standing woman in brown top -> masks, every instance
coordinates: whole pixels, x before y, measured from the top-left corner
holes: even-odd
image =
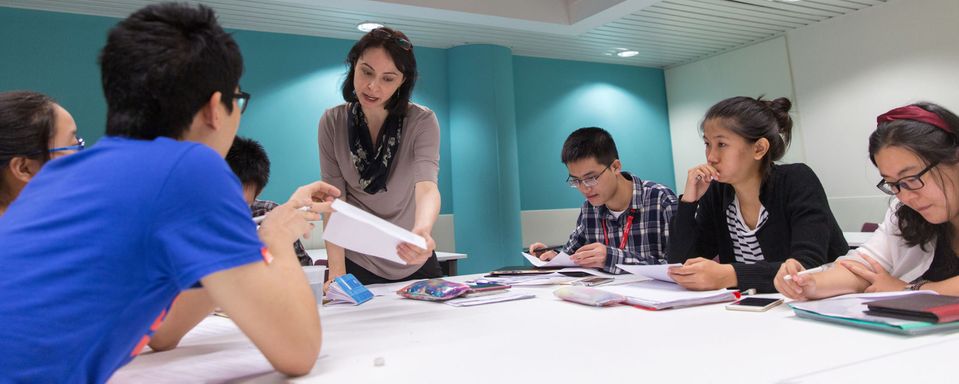
[[[351,49],[347,58],[349,71],[342,87],[345,103],[326,110],[319,124],[319,147],[322,179],[342,191],[341,198],[353,205],[424,237],[427,242],[426,250],[406,243],[397,247],[398,254],[407,264],[401,264],[348,250],[326,242],[330,279],[350,272],[365,284],[383,283],[411,279],[440,277],[442,273],[434,252],[435,244],[430,234],[440,210],[441,200],[437,184],[440,140],[438,122],[433,112],[426,107],[411,103],[410,98],[418,75],[412,44],[402,32],[386,28],[378,28],[364,35]]]

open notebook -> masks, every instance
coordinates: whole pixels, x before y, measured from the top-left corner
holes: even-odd
[[[898,292],[882,292],[844,295],[821,300],[802,302],[792,302],[788,304],[798,317],[838,324],[888,332],[909,335],[918,335],[959,328],[959,322],[937,323],[899,319],[872,315],[866,312],[869,303],[880,300],[927,294],[937,294],[932,291],[900,291]]]
[[[675,283],[666,282],[657,280],[647,280],[629,284],[603,287],[598,289],[624,296],[624,303],[657,310],[664,309],[685,307],[706,304],[733,301],[739,298],[739,292],[730,290],[690,291]]]

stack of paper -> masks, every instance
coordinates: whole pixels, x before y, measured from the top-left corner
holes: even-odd
[[[424,238],[338,199],[334,201],[331,207],[334,211],[323,232],[323,239],[342,247],[357,252],[386,259],[401,264],[407,264],[396,254],[396,247],[402,243],[409,243],[421,248],[426,249],[426,242]]]
[[[788,303],[798,317],[895,333],[911,335],[923,334],[942,330],[959,328],[959,322],[938,324],[918,321],[905,320],[869,315],[863,312],[867,309],[867,303],[878,300],[919,293],[936,294],[932,291],[902,291],[898,292],[882,292],[846,295],[817,301],[799,302]]]
[[[738,299],[738,292],[723,289],[708,291],[693,291],[687,290],[677,284],[655,280],[648,280],[630,284],[602,287],[601,290],[618,294],[626,297],[626,303],[657,310],[662,309],[683,307],[722,302],[732,301]]]

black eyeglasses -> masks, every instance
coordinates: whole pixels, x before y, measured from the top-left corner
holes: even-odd
[[[393,41],[402,49],[409,51],[412,49],[412,44],[409,40],[399,37],[394,37],[394,35],[388,31],[381,28],[377,28],[368,33],[377,38],[389,40],[391,39]]]
[[[240,108],[241,114],[245,111],[249,102],[251,96],[248,92],[239,91],[234,94],[234,99],[236,99],[238,107]]]
[[[924,187],[924,183],[921,179],[921,177],[933,168],[938,165],[938,162],[933,162],[918,173],[914,175],[904,177],[896,181],[888,182],[884,180],[880,180],[876,187],[883,192],[890,195],[895,195],[899,193],[904,189],[913,191],[918,190]]]
[[[606,166],[602,171],[597,174],[593,176],[587,177],[581,179],[572,177],[573,176],[568,177],[566,181],[570,188],[577,188],[581,185],[588,188],[598,185],[598,178],[601,177],[604,172],[610,168],[610,166]]]

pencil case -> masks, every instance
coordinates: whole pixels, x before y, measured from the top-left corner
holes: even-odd
[[[561,299],[581,304],[593,306],[607,306],[625,301],[625,297],[621,295],[593,288],[581,286],[570,286],[557,289],[552,293]]]
[[[401,296],[412,299],[430,301],[443,301],[455,298],[465,294],[471,290],[467,284],[448,281],[443,279],[430,279],[428,280],[423,280],[412,283],[398,290],[397,293]]]

